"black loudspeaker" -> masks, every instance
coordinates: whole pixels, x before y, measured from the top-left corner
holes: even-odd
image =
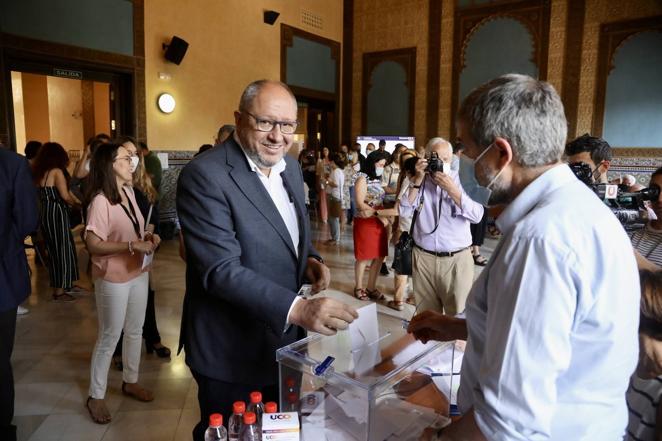
[[[188,48],[189,44],[184,40],[176,36],[173,36],[171,42],[163,45],[166,50],[165,55],[165,59],[179,65],[183,59]]]
[[[275,11],[269,10],[265,10],[264,13],[264,22],[265,24],[274,25],[278,17],[279,17],[280,13]]]

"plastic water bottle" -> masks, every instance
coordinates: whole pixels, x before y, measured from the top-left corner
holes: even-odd
[[[269,402],[265,403],[265,413],[269,414],[272,413],[277,413],[277,403],[275,402]]]
[[[264,410],[264,406],[262,402],[262,396],[261,392],[255,391],[250,393],[250,403],[247,409],[248,412],[253,412],[256,416],[256,420],[258,427],[261,427],[262,417]]]
[[[261,431],[257,423],[256,414],[252,412],[248,411],[244,413],[243,420],[243,425],[240,437],[240,441],[261,441]]]
[[[204,440],[207,441],[227,441],[227,432],[223,425],[223,418],[221,414],[216,413],[209,416],[209,426],[205,433]]]
[[[246,410],[245,402],[241,401],[233,402],[233,414],[230,418],[228,424],[228,436],[229,440],[239,440],[241,431],[243,424],[243,416]]]

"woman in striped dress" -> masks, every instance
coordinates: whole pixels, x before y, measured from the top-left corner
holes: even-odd
[[[78,280],[79,276],[76,252],[69,217],[69,206],[77,206],[81,203],[68,189],[68,174],[66,170],[69,163],[69,158],[63,147],[59,143],[47,142],[41,147],[33,165],[33,172],[34,180],[39,189],[39,194],[41,210],[41,229],[44,236],[49,257],[49,271],[50,285],[53,289],[52,297],[55,302],[72,301],[76,299],[70,294],[74,281]]]

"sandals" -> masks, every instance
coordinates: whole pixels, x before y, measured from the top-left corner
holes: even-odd
[[[144,402],[149,402],[154,400],[153,394],[149,391],[140,386],[136,383],[132,384],[138,388],[132,391],[126,389],[127,383],[123,381],[121,390],[124,395],[129,396],[139,401]]]
[[[93,421],[98,424],[107,424],[111,422],[111,416],[109,412],[104,403],[103,403],[101,408],[94,411],[90,406],[90,402],[93,398],[89,395],[86,402],[86,407]]]
[[[370,289],[366,289],[365,291],[368,297],[373,300],[377,301],[384,300],[385,296],[377,289],[372,290]]]
[[[368,300],[369,298],[367,294],[366,293],[365,289],[361,288],[355,288],[354,291],[354,297],[362,301]]]
[[[53,293],[52,296],[52,301],[55,302],[59,303],[72,302],[76,300],[76,298],[70,294],[66,292],[62,292],[64,293],[58,294]]]
[[[475,265],[482,266],[486,266],[488,262],[482,255],[478,254],[477,255],[473,255],[473,260]]]
[[[403,311],[404,307],[404,302],[400,300],[391,300],[387,302],[386,306],[397,311]]]

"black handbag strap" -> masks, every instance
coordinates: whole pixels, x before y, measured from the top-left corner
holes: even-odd
[[[419,203],[417,207],[414,211],[414,213],[412,217],[412,222],[410,228],[409,234],[412,239],[413,237],[413,232],[415,224],[416,221],[419,213],[422,209],[424,200],[424,194],[425,182],[427,178],[427,174],[421,184],[420,192],[421,191],[420,199]]]

